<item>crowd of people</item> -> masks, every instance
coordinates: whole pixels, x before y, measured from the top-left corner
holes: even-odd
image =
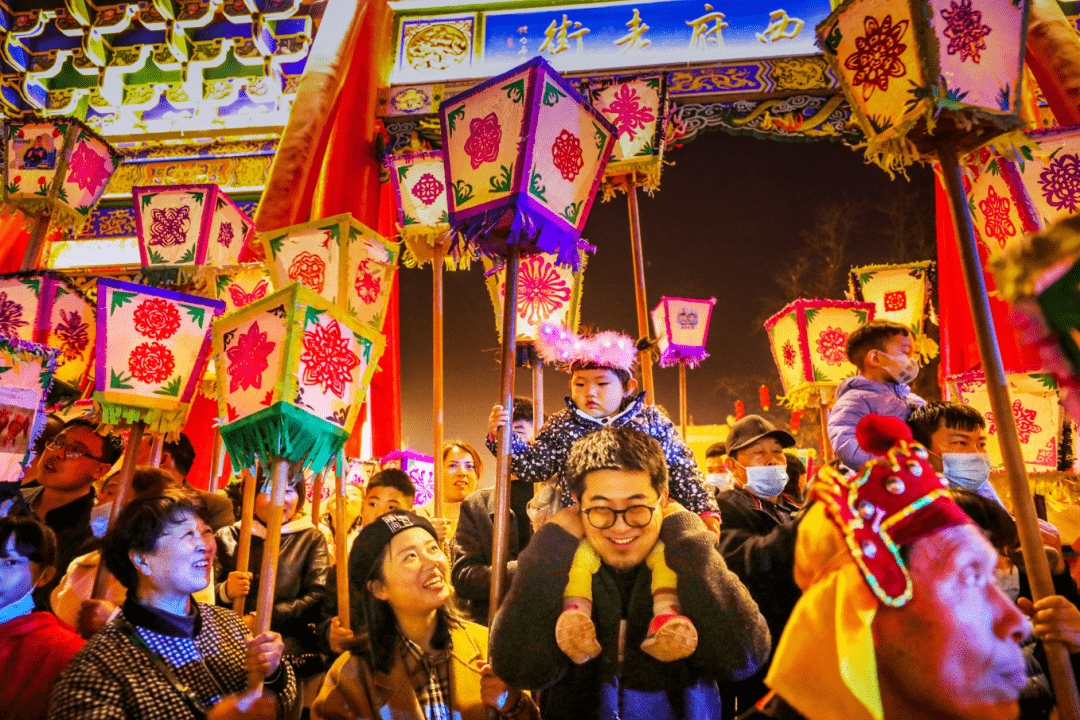
[[[149,467],[150,443],[138,448],[138,469],[119,507],[114,468],[126,448],[87,419],[49,421],[17,497],[5,505],[0,529],[0,715],[23,720],[145,718],[446,718],[735,718],[898,720],[1054,717],[1055,698],[1043,643],[1064,643],[1080,669],[1080,596],[1056,527],[1041,524],[1056,593],[1033,602],[1014,521],[991,484],[985,418],[965,405],[923,401],[908,389],[918,370],[907,327],[874,320],[849,335],[846,351],[859,373],[839,386],[827,431],[838,460],[811,473],[793,452],[797,439],[758,415],[745,416],[698,462],[671,420],[637,390],[633,355],[584,338],[559,358],[571,375],[566,407],[534,428],[532,403],[518,397],[512,408],[494,407],[489,418],[489,450],[500,432],[512,433],[507,593],[496,609],[490,603],[496,506],[491,487],[477,489],[485,458],[466,441],[448,441],[435,458],[443,466],[442,518],[417,505],[411,476],[390,465],[344,491],[345,510],[311,516],[306,473],[295,473],[285,493],[279,559],[268,631],[259,633],[256,610],[270,502],[265,476],[259,475],[247,570],[238,569],[241,523],[237,487],[219,494],[196,490],[186,481],[198,451],[184,436],[163,444],[158,467]],[[336,561],[348,564],[348,624],[339,620]]]

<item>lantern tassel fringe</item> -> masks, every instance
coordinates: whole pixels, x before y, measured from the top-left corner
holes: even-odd
[[[339,427],[286,403],[281,402],[244,419],[222,426],[220,431],[235,471],[254,466],[256,459],[267,465],[274,458],[284,459],[292,463],[300,463],[318,472],[338,454],[349,434]]]
[[[101,420],[99,429],[105,432],[110,432],[117,426],[142,422],[146,424],[146,432],[153,436],[163,436],[168,443],[177,441],[186,422],[189,407],[186,403],[175,409],[161,409],[141,408],[120,404],[100,402]]]

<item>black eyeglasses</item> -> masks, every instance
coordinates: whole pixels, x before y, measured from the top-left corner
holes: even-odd
[[[47,447],[55,450],[62,451],[66,459],[76,459],[86,456],[98,462],[111,464],[110,462],[102,458],[92,455],[88,449],[83,445],[69,440],[62,435],[58,435],[47,443]]]
[[[597,529],[608,529],[614,525],[618,516],[622,516],[626,524],[633,528],[641,528],[646,526],[650,523],[657,506],[639,505],[634,505],[621,510],[616,510],[606,507],[595,507],[582,510],[591,525]]]

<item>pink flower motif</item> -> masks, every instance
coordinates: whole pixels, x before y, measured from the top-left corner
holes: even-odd
[[[88,324],[84,322],[80,314],[74,311],[69,312],[60,309],[61,322],[55,327],[54,332],[60,343],[60,349],[66,360],[73,360],[79,357],[88,344]]]
[[[887,91],[890,77],[903,77],[906,73],[906,66],[899,57],[908,47],[900,42],[908,27],[909,21],[905,19],[894,25],[891,15],[887,15],[880,23],[872,16],[866,16],[864,23],[865,36],[855,39],[856,51],[845,60],[844,64],[847,69],[856,71],[850,83],[854,86],[862,86],[863,100],[869,99],[875,90]]]
[[[1052,437],[1048,442],[1046,446],[1038,451],[1035,458],[1035,463],[1051,467],[1056,469],[1057,463],[1057,439]]]
[[[380,294],[382,283],[382,278],[375,273],[378,271],[378,266],[370,260],[364,260],[359,264],[354,286],[358,296],[366,304],[372,304],[377,300]]]
[[[349,348],[348,337],[342,337],[340,325],[336,320],[328,325],[317,324],[312,331],[304,333],[302,343],[304,347],[299,361],[305,364],[302,379],[304,385],[321,385],[323,392],[330,392],[342,399],[347,384],[354,381],[353,370],[361,361]]]
[[[816,342],[818,354],[830,365],[842,366],[847,359],[845,348],[847,334],[837,328],[829,327],[820,333]]]
[[[277,344],[268,340],[268,333],[259,331],[258,321],[254,321],[246,333],[239,334],[235,344],[226,351],[227,358],[230,362],[228,369],[230,380],[230,393],[251,388],[262,389],[262,378],[269,365],[268,359]]]
[[[564,128],[556,139],[552,147],[553,162],[565,180],[573,181],[583,166],[582,151],[579,139]]]
[[[632,136],[639,129],[645,129],[648,124],[656,121],[656,115],[653,109],[642,104],[642,99],[629,84],[624,84],[616,91],[613,100],[603,111],[608,118],[616,127],[620,134],[627,133]]]
[[[1017,430],[1022,444],[1029,444],[1031,434],[1042,432],[1042,428],[1035,423],[1036,413],[1035,409],[1025,409],[1019,399],[1013,401],[1012,409],[1016,423]],[[994,416],[993,412],[986,412],[986,418],[989,425],[987,431],[990,435],[995,434],[996,428]]]
[[[978,206],[986,218],[984,229],[986,235],[997,240],[1000,246],[1004,247],[1008,238],[1016,235],[1016,229],[1009,215],[1011,207],[1010,200],[997,194],[995,188],[991,185],[986,199],[979,202]]]
[[[172,352],[165,346],[156,342],[143,343],[135,347],[129,356],[128,367],[134,379],[146,384],[154,385],[164,382],[172,373],[175,367],[175,362]]]
[[[220,227],[219,234],[217,240],[219,243],[227,248],[230,247],[231,243],[234,238],[234,230],[231,222],[224,222]]]
[[[410,193],[427,206],[432,205],[445,189],[445,185],[441,182],[431,173],[425,173],[413,187]]]
[[[571,290],[552,263],[541,255],[531,255],[519,265],[519,283],[517,303],[518,318],[531,325],[535,325],[551,316],[565,306],[571,297]]]
[[[1059,210],[1066,210],[1070,213],[1075,213],[1080,203],[1080,156],[1073,153],[1061,155],[1051,161],[1049,167],[1040,173],[1039,182],[1044,199],[1052,207]]]
[[[783,363],[789,368],[794,368],[797,356],[796,351],[791,341],[787,340],[782,347]]]
[[[167,208],[153,209],[151,215],[150,240],[147,245],[166,247],[184,244],[190,226],[189,207],[185,205],[178,208]]]
[[[474,118],[470,124],[470,135],[464,145],[464,150],[469,156],[472,169],[476,169],[486,162],[495,161],[498,155],[501,138],[501,128],[496,114],[493,112],[483,118]]]
[[[907,308],[907,300],[906,291],[902,290],[885,292],[883,300],[884,308],[886,312],[900,311]]]
[[[326,263],[322,258],[315,254],[304,250],[296,256],[291,263],[287,274],[289,279],[300,283],[320,293],[324,290]]]
[[[15,335],[21,326],[27,325],[26,321],[22,320],[23,306],[13,300],[9,300],[6,292],[0,292],[0,334],[9,335]]]
[[[180,326],[180,317],[177,309],[174,304],[166,300],[158,298],[150,298],[143,301],[134,311],[135,330],[146,337],[159,340],[167,339],[173,336]]]
[[[111,163],[105,157],[93,152],[86,143],[80,143],[73,153],[68,165],[69,170],[66,181],[75,184],[95,197],[104,187],[112,173]]]
[[[250,293],[246,293],[240,286],[234,284],[229,287],[230,296],[234,307],[239,308],[265,297],[268,289],[268,284],[265,279],[260,281]]]
[[[946,51],[950,55],[960,54],[962,63],[969,58],[977,65],[980,61],[980,51],[987,48],[985,37],[992,31],[989,26],[982,24],[981,11],[973,10],[971,0],[960,0],[959,5],[953,0],[949,9],[942,9],[941,14],[947,25],[943,33],[950,41]]]

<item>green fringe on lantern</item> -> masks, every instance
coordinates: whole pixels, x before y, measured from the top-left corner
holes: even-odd
[[[142,422],[146,424],[145,432],[154,436],[163,435],[168,442],[176,442],[187,420],[189,405],[185,403],[174,409],[162,409],[139,407],[102,401],[100,393],[94,392],[94,398],[101,412],[100,428],[107,433],[117,426]]]
[[[219,431],[229,454],[235,472],[254,466],[256,458],[267,468],[271,459],[282,459],[319,471],[342,449],[349,435],[347,431],[288,403],[280,402],[252,415],[220,427]]]

